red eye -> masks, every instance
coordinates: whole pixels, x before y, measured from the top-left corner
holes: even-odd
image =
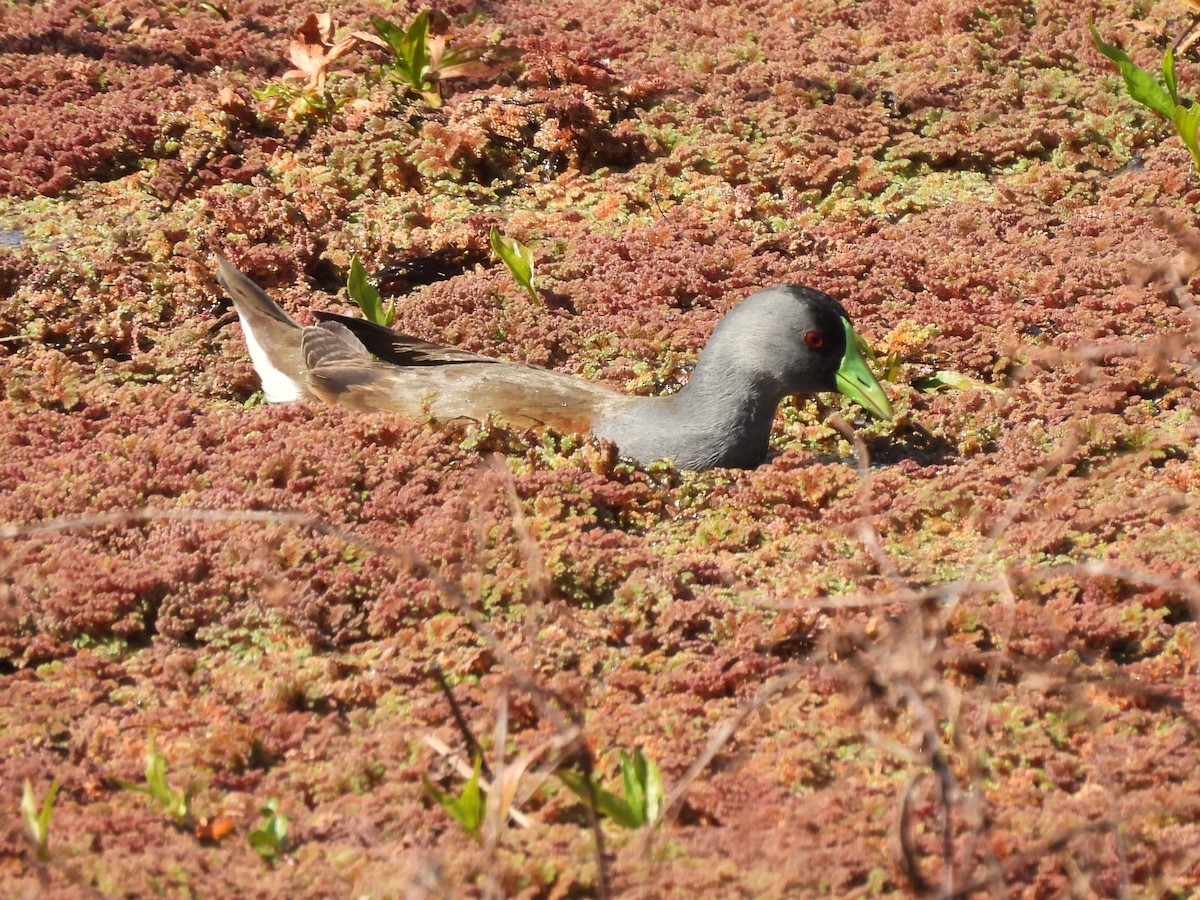
[[[825,338],[823,334],[817,331],[810,331],[806,333],[804,338],[806,343],[810,348],[817,349],[821,349],[825,344]]]

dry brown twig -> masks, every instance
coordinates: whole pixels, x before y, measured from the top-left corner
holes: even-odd
[[[1062,851],[1078,838],[1086,835],[1110,833],[1113,828],[1113,824],[1105,821],[1066,830],[1051,838],[1044,840],[1035,848],[1015,855],[999,864],[1000,870],[989,875],[957,886],[952,890],[936,895],[937,900],[956,900],[968,898],[982,891],[1004,887],[1003,879],[1013,872],[1032,864],[1050,854]]]
[[[889,706],[907,708],[915,717],[922,745],[915,757],[903,748],[892,747],[902,758],[921,759],[937,780],[941,814],[942,896],[956,896],[954,841],[952,817],[954,807],[962,806],[970,821],[972,837],[964,861],[976,858],[974,847],[983,844],[985,863],[990,866],[994,883],[1001,883],[1004,870],[982,838],[988,824],[978,791],[959,788],[941,744],[943,733],[951,735],[956,753],[967,761],[970,785],[983,777],[971,753],[963,753],[965,732],[959,723],[963,694],[950,688],[940,671],[944,658],[943,642],[952,613],[969,593],[1002,592],[1010,609],[1009,634],[1015,625],[1014,567],[1003,569],[993,578],[981,582],[979,575],[1014,522],[1021,516],[1041,485],[1074,456],[1082,441],[1082,431],[1076,430],[1023,485],[985,537],[985,541],[962,578],[927,589],[915,589],[905,583],[887,554],[878,531],[869,518],[855,523],[858,537],[879,568],[898,589],[883,595],[876,592],[856,598],[844,597],[796,604],[809,608],[844,609],[862,598],[865,606],[904,605],[906,612],[891,630],[858,648],[852,666],[866,665],[866,673]],[[922,775],[914,772],[901,794],[894,843],[899,867],[915,891],[928,891],[931,885],[921,870],[910,834],[911,795]],[[1200,611],[1200,591],[1191,580],[1168,578],[1152,573],[1127,570],[1110,563],[1085,563],[1055,568],[1083,576],[1115,576],[1170,586],[1185,596],[1195,612]],[[996,694],[1002,663],[999,655],[988,662],[988,697]],[[1058,671],[1064,685],[1078,684],[1078,673]],[[1177,337],[1169,341],[1173,350],[1187,340]],[[1146,345],[1130,345],[1131,351],[1146,353]],[[1115,850],[1124,866],[1123,841]],[[1135,464],[1124,458],[1116,464],[1120,468]],[[1119,821],[1113,800],[1112,827]],[[868,491],[865,471],[860,496]],[[862,473],[863,453],[860,445],[857,453]],[[1196,241],[1196,259],[1200,261],[1200,240]],[[1135,455],[1146,460],[1152,449]],[[986,715],[980,719],[986,729]]]
[[[482,775],[488,778],[492,778],[492,773],[488,765],[483,748],[473,733],[446,677],[440,666],[435,662],[429,666],[430,673],[446,698],[451,711],[452,718],[472,757],[478,757],[482,762]]]
[[[942,821],[942,843],[944,888],[951,891],[953,884],[952,808],[958,792],[942,746],[938,719],[926,701],[929,693],[937,695],[939,700],[946,701],[946,685],[939,678],[930,683],[934,660],[940,653],[946,618],[945,610],[935,617],[936,627],[932,634],[928,632],[919,605],[910,606],[902,624],[911,642],[909,653],[896,653],[896,647],[888,647],[885,660],[876,660],[876,670],[881,673],[900,659],[908,661],[903,672],[891,672],[878,680],[885,690],[895,690],[919,722],[922,735],[920,757],[937,778]],[[857,521],[855,529],[860,541],[889,581],[906,589],[911,588],[887,552],[873,518],[867,514]],[[870,463],[867,448],[857,433],[838,417],[831,417],[830,424],[852,442],[860,480],[858,503],[864,509],[870,509]],[[902,870],[909,878],[914,889],[920,891],[928,889],[907,837],[907,821],[908,797],[907,792],[902,800],[898,839],[902,852]],[[957,720],[958,696],[951,701],[956,713],[946,717],[952,721]],[[914,773],[909,784],[914,785],[918,777]]]
[[[923,773],[912,770],[900,792],[900,799],[896,825],[892,837],[892,851],[897,860],[901,872],[908,881],[911,888],[918,893],[928,893],[932,887],[921,870],[912,836],[912,800],[915,789],[921,778]]]

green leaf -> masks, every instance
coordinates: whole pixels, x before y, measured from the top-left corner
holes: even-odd
[[[665,795],[661,773],[656,763],[650,759],[642,757],[645,769],[644,779],[645,808],[644,822],[651,825],[658,822],[660,816]],[[640,749],[635,751],[638,757],[642,756]]]
[[[541,303],[540,298],[533,284],[534,264],[531,249],[515,239],[504,236],[494,225],[490,232],[490,243],[494,253],[503,262],[520,286],[526,290],[535,303]]]
[[[370,15],[369,20],[379,36],[386,41],[396,56],[402,56],[406,34],[392,23],[387,20],[375,15]]]
[[[1200,129],[1200,105],[1193,104],[1188,106],[1181,105],[1176,107],[1172,116],[1172,123],[1177,133],[1190,152],[1195,170],[1200,171],[1200,140],[1198,140],[1198,129]]]
[[[442,107],[441,83],[448,78],[489,75],[494,71],[493,67],[479,62],[474,51],[445,49],[445,39],[429,37],[430,16],[427,10],[416,15],[406,30],[402,29],[376,16],[371,17],[372,24],[391,50],[393,58],[383,69],[383,73],[389,80],[401,84],[418,95],[432,108]]]
[[[428,82],[430,59],[428,40],[429,11],[422,11],[413,20],[408,29],[402,29],[378,16],[371,16],[370,20],[377,33],[387,42],[393,53],[393,58],[388,70],[390,77],[424,96],[434,87]],[[437,99],[440,106],[440,94]]]
[[[27,832],[36,845],[38,861],[46,862],[49,858],[48,844],[50,825],[55,799],[60,787],[60,782],[55,778],[39,809],[31,783],[27,778],[24,782],[20,808]]]
[[[663,791],[660,771],[655,763],[645,757],[640,748],[635,748],[632,758],[622,751],[620,755],[620,765],[626,800],[631,810],[639,820],[639,825],[653,824],[657,819],[663,798]]]
[[[349,296],[357,303],[367,321],[390,328],[394,320],[395,310],[394,300],[384,309],[380,294],[368,279],[365,269],[355,254],[352,258],[347,284]]]
[[[593,776],[591,780],[575,770],[561,770],[556,773],[564,785],[586,803],[594,802],[596,811],[620,825],[631,829],[656,824],[661,813],[664,795],[661,773],[657,765],[643,754],[640,748],[635,748],[632,755],[620,750],[619,764],[624,798],[600,787]]]
[[[611,819],[622,827],[634,829],[643,824],[636,813],[624,799],[602,788],[593,782],[591,788],[595,796],[596,811],[601,815]],[[589,790],[588,783],[582,774],[571,770],[560,770],[557,775],[564,785],[586,803],[592,803],[592,794]]]
[[[184,822],[190,818],[190,796],[187,791],[181,792],[172,789],[166,779],[167,765],[166,757],[157,750],[154,733],[152,731],[148,736],[145,758],[145,785],[137,785],[121,780],[117,781],[122,787],[152,797],[162,810],[178,822]]]
[[[1163,59],[1163,73],[1165,85],[1171,100],[1175,106],[1179,104],[1175,63],[1174,47],[1168,47]]]
[[[1136,65],[1124,50],[1104,42],[1095,26],[1093,18],[1088,20],[1095,45],[1099,51],[1116,65],[1125,82],[1129,94],[1136,101],[1169,119],[1173,118],[1176,105],[1171,97],[1150,73]]]
[[[485,807],[482,792],[480,788],[480,780],[482,769],[482,757],[477,755],[474,762],[473,774],[463,787],[459,796],[455,797],[436,788],[425,776],[421,779],[426,790],[441,807],[472,836],[479,837],[483,824]]]
[[[646,800],[644,787],[645,783],[645,760],[638,748],[632,758],[622,750],[619,755],[619,767],[621,772],[625,801],[640,825],[645,823],[644,813]]]
[[[247,839],[252,848],[266,860],[273,861],[285,853],[290,820],[286,815],[278,812],[278,798],[270,798],[259,811],[266,819],[261,825],[249,832]]]
[[[223,5],[219,5],[209,2],[200,2],[199,7],[219,17],[225,21],[230,21],[231,17],[228,11]]]
[[[414,19],[409,27],[407,37],[408,43],[406,61],[415,78],[423,83],[428,72],[429,64],[428,28],[429,24],[429,15],[428,10],[422,10]]]
[[[946,370],[939,370],[930,376],[914,380],[912,384],[915,389],[924,393],[932,393],[944,388],[958,390],[982,389],[995,393],[1003,393],[1002,389],[958,372]]]
[[[895,383],[897,383],[903,368],[903,362],[901,356],[898,352],[891,352],[884,360],[882,366],[880,366],[880,380]],[[878,366],[877,360],[874,365]]]

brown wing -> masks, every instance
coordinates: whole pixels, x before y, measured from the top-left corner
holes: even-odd
[[[371,353],[347,328],[336,322],[323,322],[318,325],[303,329],[301,345],[305,365],[310,373],[323,366],[344,365],[361,365],[372,362]]]
[[[388,369],[386,365],[376,361],[364,346],[347,328],[336,322],[323,322],[318,325],[304,328],[301,343],[308,389],[323,401],[365,411],[383,408],[379,405],[383,398],[381,386]]]
[[[302,342],[309,389],[322,400],[356,410],[392,412],[414,418],[430,417],[442,421],[464,418],[480,421],[493,414],[519,426],[548,425],[564,431],[587,433],[598,418],[635,399],[610,389],[569,375],[417,341],[424,360],[411,366],[376,360],[350,329],[335,319],[304,329]],[[405,337],[388,332],[392,340]],[[450,358],[439,359],[444,350]]]

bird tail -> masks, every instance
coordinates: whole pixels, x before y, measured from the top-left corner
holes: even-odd
[[[217,279],[234,303],[244,334],[253,365],[260,378],[266,399],[270,402],[288,402],[312,397],[306,385],[305,368],[301,347],[302,329],[269,295],[223,257],[216,255]]]

